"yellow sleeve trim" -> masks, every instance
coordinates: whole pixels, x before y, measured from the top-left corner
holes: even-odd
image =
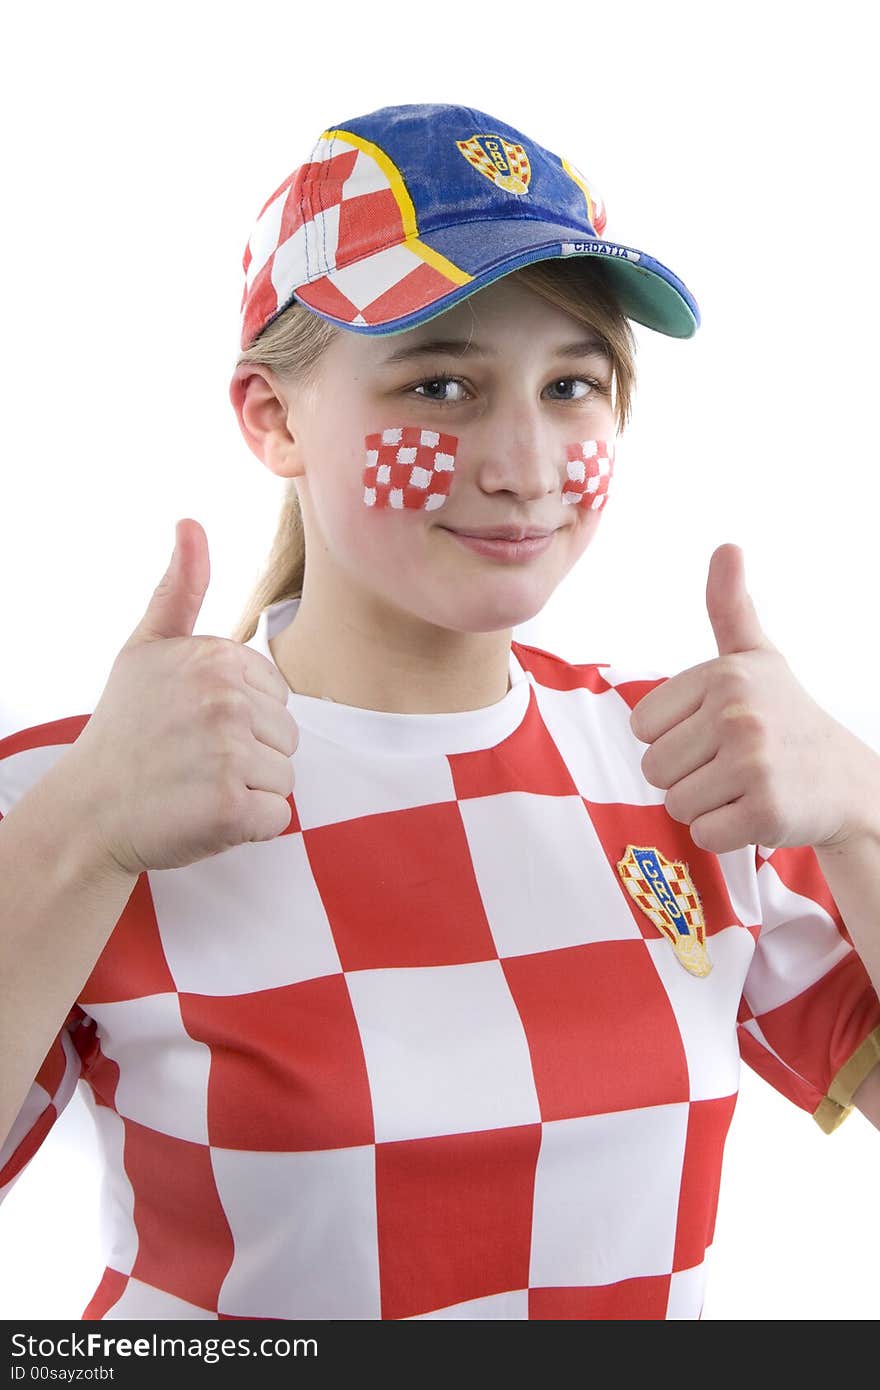
[[[876,1064],[880,1063],[880,1026],[868,1036],[835,1076],[826,1095],[812,1116],[825,1133],[829,1134],[837,1128],[852,1110],[852,1096]]]

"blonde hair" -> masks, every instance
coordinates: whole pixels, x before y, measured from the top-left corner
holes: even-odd
[[[623,432],[630,418],[635,384],[635,340],[632,329],[602,273],[602,266],[579,256],[577,262],[554,259],[530,264],[510,273],[530,289],[599,334],[608,349],[612,365],[613,408],[619,434]],[[275,536],[262,574],[247,601],[230,639],[245,644],[253,636],[262,610],[276,602],[301,597],[305,566],[305,535],[295,480],[287,479]],[[321,356],[339,332],[345,332],[295,302],[279,315],[238,358],[236,365],[252,363],[268,367],[284,380],[306,382],[314,381]]]

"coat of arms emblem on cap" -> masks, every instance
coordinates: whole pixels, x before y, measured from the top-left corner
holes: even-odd
[[[712,968],[705,942],[705,923],[699,896],[685,864],[668,860],[657,848],[628,845],[624,856],[617,864],[617,870],[623,883],[638,906],[671,944],[681,965],[690,973],[699,977],[707,976]]]
[[[520,144],[513,143],[500,136],[487,134],[475,135],[464,141],[456,141],[457,146],[463,155],[472,165],[497,186],[512,194],[521,195],[527,193],[531,176],[531,167],[525,148]]]

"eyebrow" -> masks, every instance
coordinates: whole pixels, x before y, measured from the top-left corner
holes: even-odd
[[[381,365],[390,365],[401,361],[445,354],[457,356],[471,355],[485,357],[496,356],[494,352],[470,340],[443,338],[435,337],[417,344],[405,345],[383,358]],[[565,358],[579,358],[598,355],[610,359],[609,347],[598,337],[590,337],[561,345],[555,349],[555,356]]]

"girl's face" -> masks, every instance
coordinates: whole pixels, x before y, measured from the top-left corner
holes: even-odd
[[[386,337],[342,331],[323,355],[314,390],[290,396],[288,422],[298,458],[297,485],[306,531],[306,587],[332,581],[432,624],[468,633],[511,628],[538,613],[593,538],[605,506],[593,507],[597,482],[585,483],[580,444],[606,441],[613,465],[615,427],[611,399],[611,363],[588,328],[507,276],[424,326]],[[547,542],[523,548],[519,556],[482,553],[459,534],[507,526],[551,532]]]

